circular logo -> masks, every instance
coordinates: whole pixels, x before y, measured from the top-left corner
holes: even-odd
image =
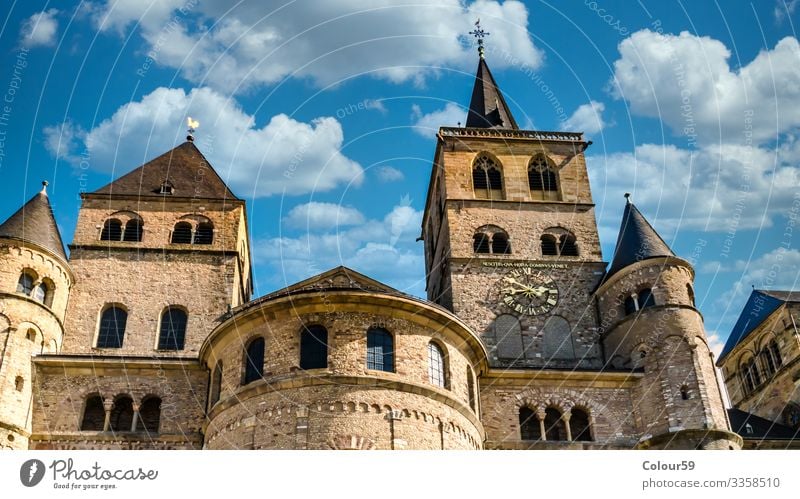
[[[20,479],[23,485],[27,487],[33,487],[39,484],[43,478],[45,473],[45,466],[43,462],[37,459],[31,459],[24,462],[20,469]]]

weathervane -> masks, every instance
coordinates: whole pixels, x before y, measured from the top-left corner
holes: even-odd
[[[200,125],[198,121],[194,120],[190,117],[187,117],[187,124],[188,128],[187,133],[188,131],[187,140],[193,143],[194,139],[193,134]]]
[[[491,34],[484,31],[480,24],[480,18],[474,23],[475,29],[469,33],[477,39],[478,43],[478,50],[479,56],[482,60],[484,57],[484,51],[483,38]]]

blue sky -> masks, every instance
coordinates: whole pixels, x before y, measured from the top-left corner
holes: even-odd
[[[626,191],[677,253],[695,263],[698,302],[713,342],[724,341],[751,287],[796,290],[800,259],[793,224],[799,212],[800,48],[795,33],[798,0],[702,2],[655,1],[493,2],[423,1],[253,2],[231,6],[219,0],[99,0],[92,2],[4,2],[0,30],[0,88],[4,101],[0,110],[0,219],[10,215],[48,179],[58,222],[66,242],[72,239],[80,191],[95,189],[183,140],[187,114],[200,120],[197,143],[235,192],[248,201],[258,295],[343,263],[411,293],[424,294],[422,243],[416,243],[438,127],[464,121],[478,57],[467,33],[478,16],[487,32],[487,59],[519,123],[528,129],[584,131],[594,143],[587,155],[605,259],[610,260]]]

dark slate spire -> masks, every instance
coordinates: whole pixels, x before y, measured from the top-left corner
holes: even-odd
[[[0,225],[0,237],[17,239],[36,244],[60,257],[66,262],[67,258],[61,238],[46,191],[47,182],[44,181],[42,190],[32,198],[21,208]]]
[[[626,204],[613,258],[605,278],[607,279],[620,270],[639,261],[657,257],[670,256],[675,256],[669,247],[630,200],[630,195],[626,193]]]
[[[187,141],[139,167],[97,190],[92,194],[108,194],[124,196],[151,197],[163,197],[168,196],[207,199],[238,199],[232,192],[192,141]]]
[[[481,55],[479,63],[465,127],[486,128],[519,129],[490,71],[485,59]]]

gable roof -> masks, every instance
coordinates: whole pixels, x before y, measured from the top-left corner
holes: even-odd
[[[239,199],[232,192],[192,141],[186,141],[167,152],[155,158],[92,193],[144,197],[166,197],[161,192],[162,182],[169,181],[174,188],[173,197],[211,199]]]
[[[753,289],[744,307],[727,340],[716,365],[721,366],[725,358],[739,343],[743,341],[761,324],[784,303],[795,302],[800,302],[800,292],[759,290]]]
[[[780,423],[776,423],[739,409],[732,408],[727,410],[732,430],[744,439],[750,440],[754,439],[761,440],[783,440],[800,439],[800,430],[795,430]]]
[[[44,188],[0,225],[0,237],[6,237],[34,243],[56,255],[66,262],[67,258],[57,224],[45,189]]]
[[[612,261],[604,279],[606,280],[620,270],[639,261],[662,256],[675,256],[673,252],[633,203],[627,200]]]
[[[403,293],[391,287],[344,266],[339,266],[264,296],[256,301],[268,300],[281,296],[310,291],[351,289],[356,290],[366,290],[399,295],[403,295]]]
[[[484,58],[480,57],[465,127],[519,129],[508,107],[501,92],[498,87]]]

